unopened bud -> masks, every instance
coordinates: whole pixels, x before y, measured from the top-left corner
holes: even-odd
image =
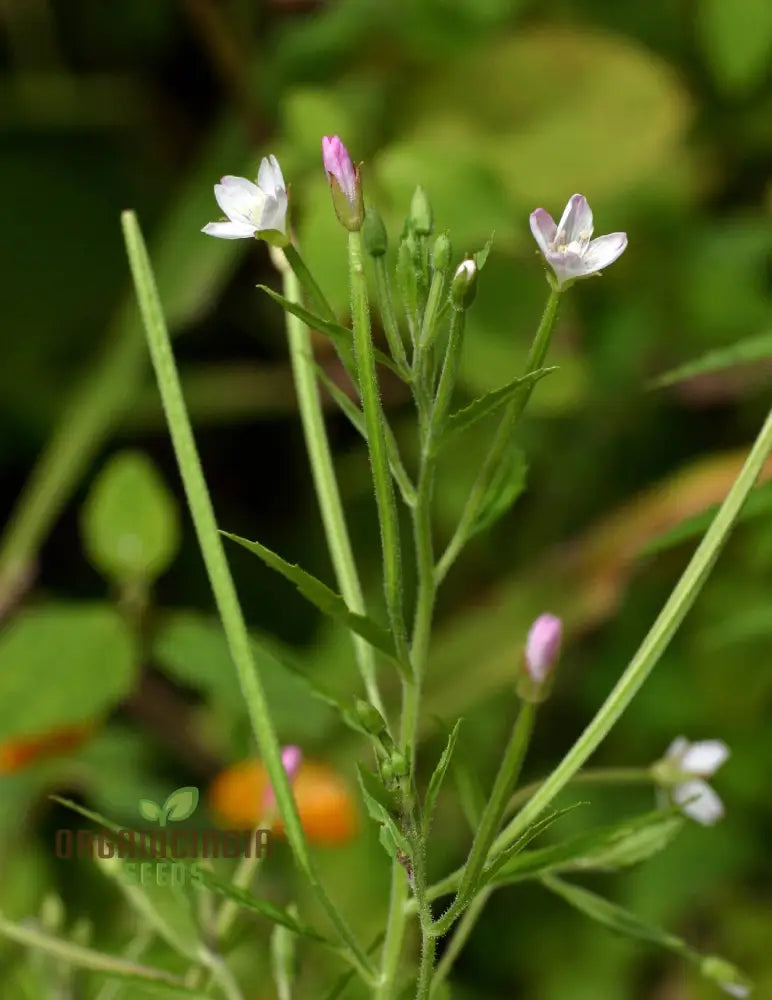
[[[563,629],[562,621],[554,615],[546,613],[539,616],[532,625],[529,631],[525,646],[524,657],[524,669],[518,689],[518,693],[524,700],[534,702],[543,700],[549,692],[549,682],[560,655]]]
[[[437,238],[435,242],[432,254],[432,261],[434,270],[444,272],[449,269],[452,253],[452,245],[447,233],[441,233]]]
[[[390,760],[391,765],[394,776],[399,778],[407,776],[409,772],[408,762],[403,754],[398,751],[392,753]]]
[[[374,736],[378,736],[387,730],[386,723],[380,713],[371,703],[361,699],[357,699],[355,707],[357,716],[363,728],[370,734]]]
[[[456,311],[462,312],[469,308],[472,304],[476,295],[477,279],[477,266],[473,260],[467,258],[458,268],[452,281],[450,293],[451,304]]]
[[[353,163],[345,146],[338,136],[330,137],[325,136],[322,141],[323,164],[329,180],[334,208],[339,221],[350,231],[359,231],[362,227],[364,212],[363,196],[359,170]]]
[[[371,257],[379,257],[385,255],[388,249],[388,235],[384,224],[380,216],[374,208],[368,207],[366,211],[362,229],[362,237],[365,250]]]
[[[426,191],[419,185],[415,190],[411,201],[409,218],[413,229],[418,236],[427,236],[431,234],[433,227],[433,212]]]
[[[403,239],[400,244],[398,252],[396,269],[397,285],[404,304],[407,311],[412,314],[416,314],[418,307],[418,289],[416,267],[411,247],[407,239]]]

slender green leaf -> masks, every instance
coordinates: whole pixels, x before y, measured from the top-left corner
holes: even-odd
[[[12,923],[0,915],[0,936],[38,952],[49,954],[73,966],[110,977],[142,984],[143,989],[162,991],[166,994],[199,998],[205,1000],[209,995],[185,986],[182,980],[165,971],[140,964],[121,957],[117,957],[94,950],[33,928]]]
[[[367,617],[352,613],[341,597],[325,584],[295,564],[289,563],[260,543],[247,540],[227,532],[222,532],[225,536],[258,556],[271,568],[275,570],[295,585],[301,594],[323,613],[339,621],[352,631],[359,635],[376,648],[396,659],[396,652],[393,639],[388,631]]]
[[[211,891],[230,899],[242,907],[257,913],[272,922],[286,927],[298,935],[338,950],[338,946],[309,926],[303,923],[291,912],[217,877],[215,874],[202,865],[197,870],[197,880]],[[126,829],[100,814],[64,797],[52,794],[50,798],[96,824],[117,835]],[[169,864],[185,868],[187,876],[190,861],[173,858],[167,850],[164,860]]]
[[[485,868],[480,883],[481,887],[494,881],[499,872],[507,866],[509,862],[523,851],[529,843],[544,832],[563,816],[584,804],[580,802],[554,811],[541,819],[531,824],[519,838],[503,852],[494,859],[492,863]]]
[[[479,398],[460,410],[449,416],[443,438],[443,445],[481,419],[497,412],[509,403],[514,395],[519,391],[530,387],[546,376],[557,370],[556,366],[537,369],[532,372],[514,379],[501,388],[492,391]]]
[[[310,329],[318,331],[331,339],[344,367],[356,385],[357,381],[356,368],[353,347],[353,334],[350,329],[337,322],[323,318],[311,312],[298,303],[291,301],[284,296],[265,285],[259,284],[258,288],[266,293],[287,311],[301,319]],[[374,348],[374,355],[377,362],[390,370],[404,381],[409,381],[410,375],[379,349]]]
[[[772,358],[772,331],[748,338],[726,347],[712,350],[694,360],[660,375],[649,381],[647,388],[652,389],[663,388],[697,376],[718,371],[741,364],[745,364]]]
[[[609,871],[639,863],[666,847],[683,828],[684,820],[680,815],[668,810],[654,812],[615,824],[578,834],[560,843],[535,850],[524,851],[500,867],[495,878],[495,884],[505,884],[554,872],[593,870]]]
[[[525,489],[527,469],[525,454],[519,448],[511,447],[504,456],[480,501],[479,506],[467,532],[467,539],[488,529],[508,511]]]
[[[544,886],[562,898],[581,913],[616,933],[664,948],[695,964],[702,975],[735,997],[748,997],[752,991],[752,985],[745,975],[732,964],[717,956],[703,956],[682,939],[669,932],[643,920],[636,915],[596,894],[552,876],[545,876],[541,881]]]
[[[638,556],[650,556],[667,550],[702,535],[709,526],[719,508],[717,504],[708,507],[699,513],[683,520],[680,524],[649,541],[639,552]],[[757,487],[750,493],[745,505],[737,518],[736,524],[744,523],[759,517],[766,516],[772,512],[772,481]]]
[[[458,719],[449,735],[446,745],[431,777],[423,808],[423,824],[424,836],[428,835],[433,814],[442,784],[448,769],[456,743],[462,719]]]

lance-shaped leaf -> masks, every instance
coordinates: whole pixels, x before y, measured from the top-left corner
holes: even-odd
[[[223,531],[225,536],[258,556],[271,568],[275,570],[295,585],[300,593],[322,612],[339,621],[352,631],[363,638],[376,648],[390,656],[399,664],[393,639],[389,632],[369,618],[355,613],[350,610],[341,596],[319,580],[296,565],[288,562],[258,542],[253,542]]]
[[[752,984],[734,965],[717,956],[703,956],[682,939],[659,927],[643,920],[633,913],[588,890],[566,882],[554,876],[545,876],[541,881],[544,886],[564,900],[580,912],[616,933],[661,947],[695,964],[704,977],[714,982],[727,993],[735,997],[750,997],[752,990]]]
[[[527,470],[526,456],[520,448],[511,447],[500,463],[479,503],[475,516],[471,523],[467,533],[467,539],[488,529],[508,511],[525,489]]]
[[[556,810],[534,823],[508,848],[493,861],[484,871],[481,879],[480,886],[493,882],[500,871],[507,867],[511,860],[521,853],[529,843],[544,832],[560,818],[585,803],[580,802],[564,808]]]
[[[618,823],[575,835],[560,843],[535,850],[523,851],[499,868],[494,880],[497,885],[507,884],[556,872],[596,870],[609,871],[639,863],[665,848],[684,827],[683,816],[673,810],[660,810]]]
[[[649,541],[639,552],[638,556],[648,556],[659,553],[673,547],[702,536],[712,521],[720,505],[715,504],[696,514],[683,520],[680,524]],[[750,493],[746,502],[736,521],[739,524],[767,515],[772,511],[772,483],[766,483],[757,487]]]
[[[472,255],[478,271],[480,271],[484,268],[493,245],[495,236],[495,231],[491,233],[483,248]]]
[[[163,970],[144,965],[125,958],[106,954],[44,932],[36,928],[12,923],[0,915],[0,936],[26,947],[52,956],[74,967],[101,974],[107,977],[142,985],[143,994],[190,997],[205,1000],[209,995],[191,987],[187,987],[181,979]]]
[[[428,835],[433,814],[442,784],[448,769],[456,743],[462,719],[458,719],[449,735],[446,745],[431,777],[423,808],[423,825],[424,837]]]
[[[537,382],[549,374],[557,370],[556,366],[538,369],[524,376],[520,376],[503,386],[484,395],[450,416],[447,422],[442,441],[443,445],[481,419],[495,413],[508,404],[517,393],[528,389]]]
[[[260,284],[258,288],[266,293],[286,310],[301,319],[310,329],[318,331],[330,338],[346,371],[355,383],[357,383],[357,370],[353,347],[353,335],[350,329],[337,322],[325,319],[313,313],[297,303],[293,302],[267,286]],[[410,382],[410,373],[404,370],[383,352],[375,347],[374,352],[376,361],[389,369],[405,382]]]
[[[733,366],[765,360],[772,358],[772,330],[756,336],[743,339],[727,347],[712,350],[694,360],[656,377],[648,383],[648,389],[659,389],[700,375],[717,372]]]

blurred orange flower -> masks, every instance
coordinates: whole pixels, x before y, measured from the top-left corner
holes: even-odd
[[[89,723],[65,727],[41,735],[10,739],[0,744],[0,774],[11,774],[39,761],[69,753],[81,746],[92,734],[93,729]]]
[[[359,815],[349,788],[343,777],[328,764],[321,762],[303,761],[293,781],[293,790],[303,828],[310,842],[319,845],[334,846],[349,842],[359,831]],[[209,789],[209,803],[213,812],[223,824],[236,829],[252,829],[260,823],[264,811],[269,782],[264,765],[260,760],[247,760],[228,768],[216,776]],[[279,819],[273,828],[278,832],[282,832],[283,824]]]

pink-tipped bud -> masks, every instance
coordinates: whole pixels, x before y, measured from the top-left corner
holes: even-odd
[[[539,616],[532,625],[529,631],[525,648],[525,667],[532,681],[540,685],[544,683],[551,673],[559,658],[563,628],[562,621],[554,615],[546,613]]]
[[[361,229],[364,216],[364,206],[358,168],[354,165],[346,148],[338,136],[329,137],[325,136],[322,140],[322,148],[323,164],[330,184],[335,211],[342,224],[352,232]]]
[[[283,767],[291,784],[292,783],[302,763],[302,751],[297,745],[288,745],[282,748],[281,756]],[[275,797],[272,786],[269,786],[265,794],[264,801],[264,809],[271,809],[275,804]]]

